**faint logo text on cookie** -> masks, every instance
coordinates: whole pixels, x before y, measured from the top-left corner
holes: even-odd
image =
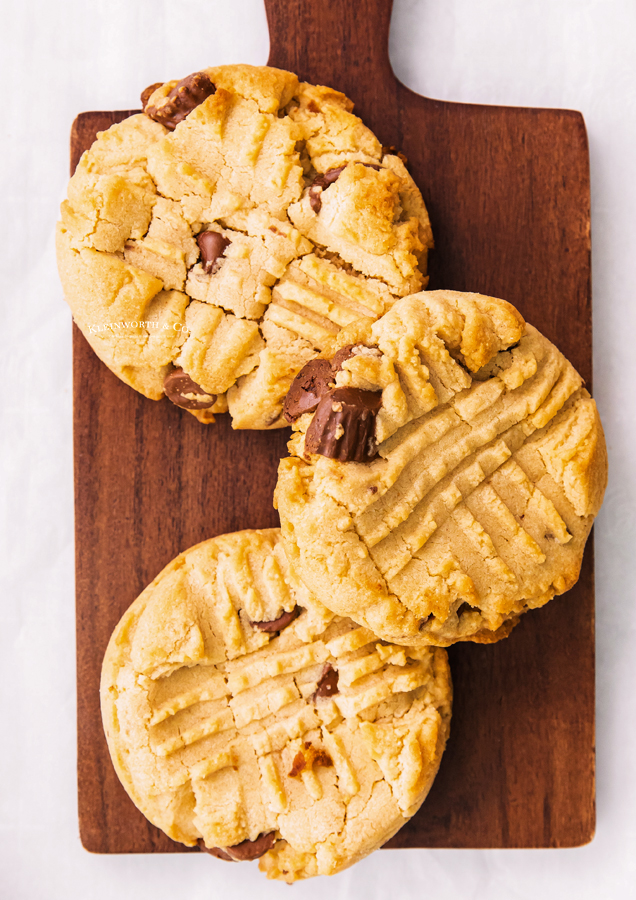
[[[172,324],[153,321],[136,320],[134,321],[128,321],[97,324],[88,324],[89,334],[95,334],[108,331],[115,333],[123,331],[138,331],[141,329],[149,332],[154,331],[172,331],[189,335],[189,329],[182,323],[176,323]]]

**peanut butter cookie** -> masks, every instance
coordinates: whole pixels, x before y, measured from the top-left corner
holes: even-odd
[[[57,232],[58,263],[65,294],[77,324],[103,362],[125,382],[152,400],[166,396],[204,422],[229,409],[234,427],[258,429],[283,427],[282,401],[296,373],[344,327],[361,316],[379,318],[397,298],[425,287],[426,257],[433,239],[423,199],[399,156],[385,150],[352,110],[353,104],[342,94],[330,88],[300,83],[294,74],[272,68],[237,65],[206,69],[182,80],[151,86],[142,95],[144,111],[104,131],[83,156],[71,181]]]
[[[296,578],[283,551],[278,529],[229,534],[195,546],[169,564],[126,612],[112,636],[103,663],[101,691],[103,719],[113,763],[131,799],[146,816],[172,838],[226,860],[256,859],[268,877],[288,881],[341,871],[386,842],[422,804],[437,771],[450,727],[451,684],[446,654],[441,648],[395,646],[320,605]]]
[[[289,445],[292,457],[281,461],[276,492],[286,550],[308,588],[328,607],[396,643],[449,645],[462,640],[489,642],[507,636],[521,614],[568,590],[578,578],[585,542],[602,501],[607,475],[606,445],[596,407],[569,361],[507,302],[476,294],[438,291],[402,298],[378,321],[362,321],[341,332],[329,351],[303,368],[285,400],[285,414],[296,430]]]

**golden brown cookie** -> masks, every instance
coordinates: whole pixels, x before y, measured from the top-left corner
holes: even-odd
[[[142,97],[145,111],[107,129],[83,156],[69,185],[57,234],[58,265],[66,297],[78,325],[100,358],[125,382],[151,399],[169,398],[204,421],[214,421],[213,413],[229,410],[235,428],[274,428],[283,426],[281,403],[296,373],[344,327],[361,316],[378,318],[401,296],[425,287],[426,255],[432,244],[430,225],[421,195],[398,155],[385,152],[372,132],[352,112],[353,105],[344,95],[329,88],[300,83],[294,74],[272,68],[235,65],[207,69],[176,82],[150,86]],[[190,379],[187,389],[164,384],[173,374]]]
[[[568,590],[577,581],[586,539],[601,504],[607,477],[607,460],[603,433],[596,407],[571,364],[507,302],[477,294],[437,291],[400,299],[380,320],[357,323],[340,334],[329,351],[301,371],[286,400],[286,414],[297,430],[289,445],[292,457],[281,461],[275,496],[288,554],[308,587],[327,606],[396,643],[448,645],[463,640],[488,642],[507,636],[521,614]]]
[[[288,881],[341,871],[387,841],[421,805],[437,771],[449,730],[451,695],[450,677],[445,650],[396,646],[325,609],[295,577],[281,546],[279,529],[228,534],[192,547],[169,564],[124,614],[111,639],[103,663],[101,690],[103,719],[110,752],[120,780],[138,809],[176,841],[196,845],[227,861],[260,858],[260,867],[269,877]]]

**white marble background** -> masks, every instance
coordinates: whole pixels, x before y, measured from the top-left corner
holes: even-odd
[[[52,230],[67,181],[69,124],[79,110],[135,107],[140,88],[156,80],[183,75],[206,65],[233,62],[265,63],[269,50],[262,0],[56,0],[4,1],[1,6],[0,100],[1,295],[3,356],[1,401],[2,469],[0,636],[1,735],[0,742],[0,897],[4,900],[157,900],[286,896],[288,887],[264,882],[254,863],[232,867],[203,856],[91,856],[80,846],[76,813],[70,318],[56,277]],[[598,827],[594,843],[582,849],[554,851],[384,851],[335,878],[294,886],[293,898],[320,898],[327,889],[334,898],[403,898],[517,900],[622,900],[636,897],[636,698],[635,671],[636,481],[634,470],[636,435],[636,264],[636,3],[624,0],[395,0],[390,51],[395,72],[407,85],[429,96],[468,102],[576,108],[584,112],[590,137],[593,195],[595,391],[607,433],[611,466],[610,487],[597,525],[598,641]]]

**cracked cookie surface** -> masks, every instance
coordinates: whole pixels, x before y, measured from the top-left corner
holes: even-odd
[[[313,598],[294,574],[281,545],[279,528],[226,535],[195,546],[170,563],[124,614],[110,641],[102,669],[101,695],[104,726],[115,770],[131,798],[146,817],[175,840],[204,849],[224,859],[259,859],[266,876],[288,882],[344,869],[386,842],[418,810],[437,772],[449,729],[452,691],[446,653],[443,649],[396,646],[379,640],[372,632],[330,612]]]
[[[521,614],[568,590],[578,578],[585,542],[603,498],[607,477],[607,456],[599,414],[578,373],[558,350],[505,301],[476,294],[436,291],[399,299],[379,321],[358,322],[342,332],[323,355],[333,359],[330,378],[311,382],[313,392],[303,401],[303,380],[310,381],[302,371],[286,405],[296,431],[288,445],[293,457],[281,460],[275,497],[287,553],[310,590],[336,613],[348,616],[384,638],[399,643],[448,645],[463,640],[490,642],[507,636]],[[347,429],[355,427],[368,412],[357,396],[376,397],[371,446],[356,447],[356,434],[346,445]],[[344,410],[343,395],[353,399]]]
[[[78,325],[101,360],[127,384],[154,400],[164,397],[164,380],[177,367],[214,400],[207,409],[188,410],[204,423],[229,408],[234,427],[257,429],[283,427],[282,401],[296,373],[343,328],[361,315],[378,318],[401,296],[425,287],[426,255],[433,242],[428,216],[420,192],[398,156],[385,150],[352,110],[354,106],[341,92],[300,82],[294,74],[272,68],[235,65],[210,68],[182,80],[153,86],[142,95],[145,111],[107,129],[83,155],[70,184],[57,231],[58,264],[66,298]]]

